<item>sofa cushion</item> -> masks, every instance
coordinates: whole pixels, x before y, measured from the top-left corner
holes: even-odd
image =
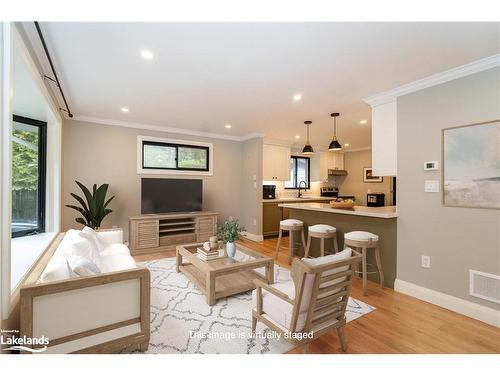
[[[91,261],[87,258],[76,255],[68,255],[67,258],[68,267],[69,267],[72,275],[77,277],[84,276],[90,276],[95,275],[101,273],[100,269]]]
[[[96,235],[99,240],[104,246],[104,247],[117,243],[123,243],[123,230],[120,228],[114,228],[116,229],[112,229],[104,230],[96,232]]]
[[[118,254],[116,255],[109,255],[101,257],[101,263],[100,268],[103,273],[119,271],[127,269],[136,268],[136,263],[133,258],[129,255],[123,254]]]
[[[135,267],[135,262],[131,256],[129,249],[121,243],[122,233],[121,229],[103,232],[96,232],[90,228],[84,229],[85,232],[73,229],[68,230],[41,275],[39,281],[43,283],[68,279],[75,276],[71,272],[68,266],[67,257],[71,255],[83,256],[94,264],[103,272],[108,272]],[[104,266],[101,263],[102,258],[115,255],[125,257],[116,259],[117,264],[113,265],[113,258],[106,258]],[[95,233],[99,241],[94,241],[91,237]],[[104,248],[99,249],[100,245]],[[118,243],[113,242],[118,241]]]
[[[130,253],[129,248],[125,245],[120,243],[116,243],[105,247],[100,253],[100,257],[111,255],[130,255]]]

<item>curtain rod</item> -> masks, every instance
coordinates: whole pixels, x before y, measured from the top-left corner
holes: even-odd
[[[53,74],[55,79],[54,80],[49,77],[45,77],[56,83],[58,87],[64,102],[66,109],[66,110],[62,109],[60,109],[67,112],[69,117],[72,119],[73,115],[70,110],[64,94],[58,79],[55,69],[44,38],[38,22],[34,21],[37,31],[43,47],[49,63]]]

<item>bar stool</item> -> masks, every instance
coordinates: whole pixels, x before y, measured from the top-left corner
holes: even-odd
[[[275,257],[273,258],[277,259],[278,255],[283,231],[289,231],[289,246],[288,263],[291,264],[293,253],[293,232],[301,232],[302,241],[302,245],[305,250],[305,238],[304,233],[303,222],[299,220],[295,219],[288,219],[280,221],[280,227],[278,240],[276,248]]]
[[[314,225],[308,227],[308,238],[304,257],[306,258],[309,256],[309,252],[312,238],[316,238],[320,239],[320,255],[321,257],[325,255],[325,239],[332,239],[334,249],[334,253],[338,253],[338,245],[336,232],[336,228],[332,226],[324,224],[318,224]]]
[[[348,247],[361,250],[362,258],[362,269],[363,291],[365,296],[367,293],[367,250],[372,248],[375,252],[375,258],[380,280],[380,285],[383,289],[384,283],[384,276],[381,263],[379,244],[379,237],[373,233],[362,231],[353,231],[344,234],[344,247]]]

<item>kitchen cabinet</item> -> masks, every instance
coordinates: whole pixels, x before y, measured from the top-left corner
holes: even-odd
[[[397,102],[393,101],[386,103],[380,104],[372,107],[372,165],[373,175],[378,176],[396,176],[397,166]]]
[[[311,155],[310,162],[310,180],[313,182],[323,182],[328,180],[328,156],[327,152],[317,152]]]
[[[266,236],[277,235],[279,232],[279,227],[282,213],[280,208],[277,202],[271,203],[263,203],[263,235]]]
[[[344,170],[344,153],[340,152],[322,151],[323,152],[318,152],[311,156],[311,166],[310,164],[311,181],[318,181],[322,182],[328,180],[328,170],[333,169]]]
[[[344,170],[344,154],[343,152],[335,151],[328,151],[328,169],[331,169]]]
[[[263,144],[263,181],[286,181],[290,179],[290,147],[270,144]]]

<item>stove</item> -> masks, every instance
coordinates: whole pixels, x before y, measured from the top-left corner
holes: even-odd
[[[344,195],[340,195],[338,187],[334,186],[335,187],[321,187],[320,191],[320,195],[323,197],[341,198],[346,199],[351,199],[355,202],[355,196]]]
[[[320,191],[320,195],[326,197],[338,197],[338,193],[339,191],[338,187],[321,187]]]

